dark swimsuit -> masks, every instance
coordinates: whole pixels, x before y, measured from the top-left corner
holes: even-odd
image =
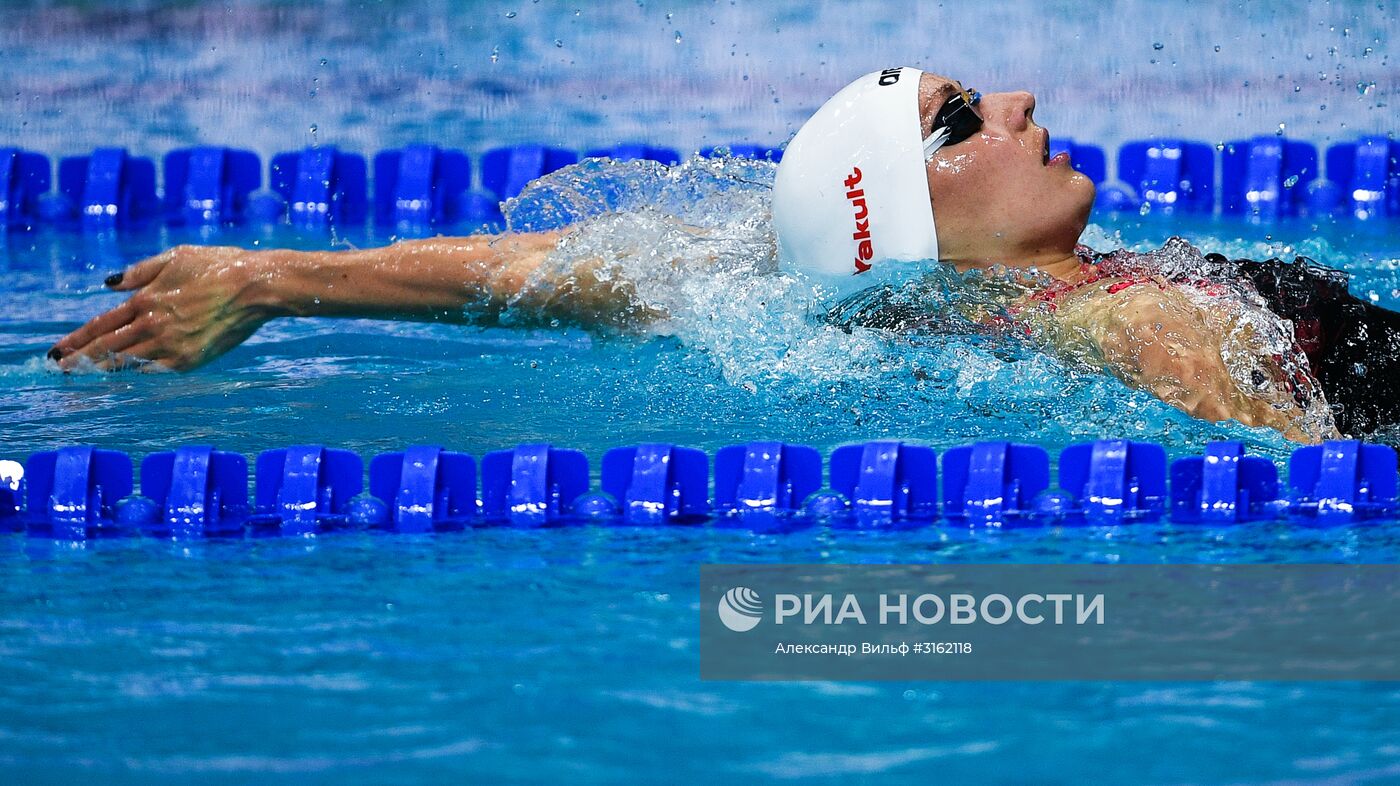
[[[1237,277],[1252,282],[1273,313],[1292,322],[1299,347],[1303,349],[1331,407],[1338,430],[1349,435],[1366,434],[1400,422],[1400,314],[1364,301],[1348,292],[1349,275],[1300,257],[1289,263],[1276,258],[1260,261],[1245,259],[1229,260],[1218,254],[1207,255],[1206,261],[1224,266]]]

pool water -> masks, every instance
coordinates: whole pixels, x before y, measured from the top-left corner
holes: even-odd
[[[698,564],[706,562],[1393,562],[1400,558],[1400,522],[1320,529],[1274,522],[1220,528],[1147,525],[970,531],[943,525],[893,533],[810,528],[779,536],[709,528],[488,528],[423,537],[358,534],[180,544],[150,540],[58,544],[14,534],[0,539],[0,763],[21,782],[297,781],[435,783],[467,771],[488,782],[664,780],[769,782],[816,778],[837,782],[928,776],[995,782],[1202,782],[1347,779],[1385,781],[1400,774],[1400,690],[1384,684],[718,684],[698,680]],[[99,265],[82,237],[39,234],[10,245],[1,369],[8,391],[0,407],[6,457],[79,441],[141,454],[198,442],[247,453],[304,441],[353,448],[365,456],[422,442],[478,454],[532,440],[581,448],[596,462],[609,446],[653,439],[714,449],[760,436],[821,447],[875,438],[911,438],[945,448],[981,439],[1016,438],[1056,449],[1105,434],[1164,442],[1174,458],[1226,437],[1281,461],[1291,446],[1269,430],[1196,422],[1147,396],[1006,339],[963,335],[920,345],[836,331],[807,316],[810,303],[780,276],[714,277],[706,287],[730,287],[660,332],[497,328],[323,320],[273,322],[244,346],[194,374],[59,374],[41,356],[53,339],[120,298],[97,286],[107,269],[168,242],[157,234],[125,236]],[[1341,227],[1302,228],[1303,250],[1356,272],[1353,290],[1393,304],[1399,284],[1392,241]],[[1236,254],[1282,253],[1284,229],[1130,218],[1095,227],[1092,237],[1151,248],[1173,231]],[[247,245],[337,246],[329,238],[247,232],[222,238]]]
[[[1351,529],[1303,529],[1285,526],[980,531],[828,532],[817,528],[772,538],[731,530],[660,528],[485,529],[424,537],[356,535],[193,544],[101,540],[80,548],[9,537],[0,542],[0,709],[0,761],[12,782],[200,783],[437,783],[470,775],[474,782],[862,782],[872,778],[996,783],[1391,782],[1400,770],[1400,690],[1389,684],[1171,683],[717,683],[698,680],[698,563],[707,562],[1393,561],[1400,557],[1400,528],[1389,524]]]
[[[1271,522],[1229,527],[1128,526],[967,530],[942,525],[890,532],[807,528],[778,536],[715,528],[485,528],[427,536],[364,534],[179,543],[135,539],[60,544],[20,535],[0,536],[0,768],[7,782],[413,783],[478,782],[863,782],[876,779],[1009,783],[1400,782],[1400,688],[1384,684],[864,683],[725,684],[698,680],[698,564],[709,562],[1400,562],[1400,521],[1330,528]],[[967,41],[992,29],[1014,31],[1002,43],[944,53],[992,89],[1029,85],[1052,132],[1106,144],[1160,131],[1219,141],[1279,128],[1320,143],[1393,128],[1394,72],[1387,46],[1396,11],[1361,3],[1213,9],[1196,27],[1182,27],[1180,4],[1132,3],[1120,10],[1015,4],[915,11],[913,20],[891,19],[888,4],[695,3],[588,8],[522,1],[451,11],[446,4],[145,3],[118,10],[64,4],[14,12],[1,35],[12,104],[0,110],[0,131],[23,146],[61,155],[113,140],[148,154],[195,142],[244,144],[266,154],[319,140],[372,150],[423,139],[469,147],[528,140],[582,147],[641,137],[686,148],[741,140],[778,144],[818,98],[860,69],[924,57],[934,41]],[[1005,337],[957,334],[918,343],[832,329],[813,316],[822,300],[804,281],[761,269],[761,199],[738,187],[702,218],[737,239],[719,265],[678,280],[656,261],[628,263],[674,318],[655,328],[614,331],[575,326],[477,327],[342,320],[275,321],[229,355],[192,374],[59,374],[42,356],[54,340],[122,298],[100,288],[104,275],[176,241],[319,249],[380,245],[386,234],[247,228],[194,237],[157,229],[99,238],[45,231],[9,235],[0,246],[0,460],[77,442],[144,454],[196,442],[244,453],[311,441],[374,454],[426,442],[474,454],[539,440],[584,450],[594,462],[615,445],[660,440],[710,449],[759,437],[829,447],[876,438],[910,438],[942,448],[1007,437],[1057,449],[1104,435],[1161,442],[1175,458],[1227,438],[1281,462],[1293,447],[1271,431],[1195,421],[1150,397]],[[1353,273],[1352,291],[1385,306],[1400,306],[1400,246],[1392,224],[1273,225],[1099,215],[1087,236],[1092,246],[1149,249],[1180,233],[1205,250],[1252,257],[1303,254]],[[592,219],[599,242],[644,244],[661,225],[644,214],[635,220]],[[1072,39],[1122,42],[1116,47],[1051,45]]]

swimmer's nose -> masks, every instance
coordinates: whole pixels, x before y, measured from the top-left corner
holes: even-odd
[[[983,96],[982,106],[983,116],[988,119],[993,119],[997,122],[1004,123],[1007,129],[1014,132],[1026,130],[1031,124],[1036,101],[1034,95],[1026,91],[996,93]]]
[[[1014,127],[1020,129],[1028,127],[1033,120],[1033,114],[1036,104],[1036,100],[1033,94],[1027,91],[1018,91],[1010,94],[1012,98],[1015,109],[1013,116]]]

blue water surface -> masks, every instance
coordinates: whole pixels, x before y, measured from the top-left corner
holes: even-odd
[[[881,533],[814,529],[773,538],[705,528],[485,530],[425,537],[371,535],[184,544],[108,541],[77,547],[9,538],[3,541],[0,632],[0,752],[13,781],[435,783],[468,775],[485,782],[757,782],[945,779],[997,783],[1390,782],[1400,770],[1400,691],[1388,684],[1163,683],[712,683],[698,680],[698,564],[704,562],[1079,562],[1392,561],[1400,557],[1400,528],[1389,524],[1353,529],[1303,529],[1285,525],[1209,528],[1138,527],[960,532],[943,528]]]

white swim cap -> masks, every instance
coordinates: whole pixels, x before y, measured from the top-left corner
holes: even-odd
[[[860,286],[851,278],[881,261],[918,261],[938,258],[938,244],[928,187],[918,99],[921,70],[904,67],[863,75],[828,100],[800,129],[784,151],[773,188],[772,210],[781,262],[788,267],[834,278],[839,288],[848,291]]]

